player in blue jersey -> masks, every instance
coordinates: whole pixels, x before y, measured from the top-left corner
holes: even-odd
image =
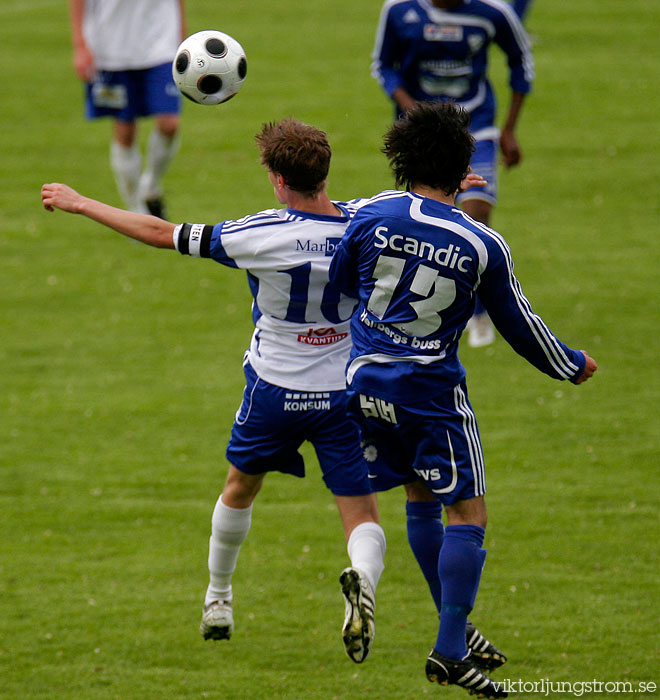
[[[477,144],[472,159],[472,169],[489,181],[486,187],[469,188],[459,194],[457,200],[471,217],[486,224],[490,223],[492,209],[497,200],[497,154],[500,149],[505,167],[517,165],[523,156],[515,133],[525,96],[531,91],[534,69],[528,37],[510,4],[500,0],[387,0],[382,9],[373,55],[372,72],[395,105],[397,117],[418,101],[453,101],[471,114],[471,131]],[[511,99],[501,131],[496,127],[496,98],[488,76],[488,52],[491,44],[497,44],[506,56],[510,75]],[[469,329],[469,343],[475,347],[493,342],[495,338],[491,323],[478,299],[477,308]]]
[[[581,384],[598,368],[591,357],[560,342],[532,310],[515,277],[508,245],[499,234],[465,214],[454,203],[471,158],[475,142],[468,132],[469,115],[451,103],[420,102],[392,126],[385,138],[385,150],[401,191],[384,191],[357,211],[333,257],[329,278],[339,289],[360,299],[351,326],[353,345],[347,371],[350,410],[372,451],[374,485],[378,489],[414,484],[432,494],[446,511],[448,526],[437,536],[443,538],[435,565],[441,590],[440,623],[436,642],[425,669],[429,680],[459,685],[493,699],[507,694],[480,669],[483,665],[466,648],[467,615],[473,609],[486,553],[482,546],[487,522],[484,463],[477,423],[468,399],[464,369],[457,356],[458,343],[479,294],[497,329],[519,354],[549,376]]]
[[[265,126],[257,137],[261,158],[282,209],[270,209],[236,221],[224,221],[215,225],[183,224],[179,226],[151,216],[120,210],[84,197],[62,184],[43,185],[42,200],[46,208],[80,213],[123,234],[156,247],[176,249],[183,254],[211,258],[224,265],[247,270],[249,284],[254,297],[253,314],[255,329],[244,363],[246,387],[226,452],[230,464],[224,488],[214,507],[209,552],[210,583],[207,590],[200,629],[205,639],[228,639],[233,632],[232,579],[241,546],[250,528],[253,503],[267,472],[276,471],[304,477],[304,463],[298,449],[305,439],[314,445],[326,485],[334,495],[342,520],[351,564],[340,576],[346,611],[341,633],[348,656],[358,664],[367,657],[374,634],[375,591],[382,571],[386,544],[356,427],[347,419],[344,369],[350,348],[349,322],[356,302],[339,294],[327,279],[332,252],[341,239],[355,206],[330,201],[325,187],[332,152],[324,132],[292,119]]]

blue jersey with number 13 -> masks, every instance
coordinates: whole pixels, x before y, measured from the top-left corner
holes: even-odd
[[[330,279],[342,292],[359,297],[359,305],[351,324],[353,346],[347,371],[348,383],[357,391],[396,403],[416,402],[439,394],[463,381],[465,371],[457,356],[459,338],[472,314],[477,291],[498,330],[517,352],[542,371],[557,379],[577,379],[584,369],[585,359],[581,352],[569,348],[556,338],[538,315],[533,312],[513,272],[513,264],[507,244],[499,234],[472,219],[456,207],[406,192],[388,191],[378,195],[357,211],[335,253],[330,270]]]

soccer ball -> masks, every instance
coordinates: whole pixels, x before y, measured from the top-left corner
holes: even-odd
[[[179,90],[184,96],[197,103],[205,105],[217,105],[230,99],[242,88],[247,72],[247,61],[244,50],[234,38],[222,32],[214,30],[204,30],[196,33],[186,38],[178,47],[172,69],[173,79]]]

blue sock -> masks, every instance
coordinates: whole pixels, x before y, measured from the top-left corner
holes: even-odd
[[[408,541],[416,559],[429,586],[438,613],[440,613],[442,589],[438,573],[438,563],[439,555],[444,539],[444,526],[442,522],[442,505],[440,501],[408,502],[406,504]]]
[[[486,554],[482,548],[485,532],[484,528],[474,525],[450,525],[445,530],[445,536],[438,562],[438,572],[442,587],[442,606],[439,630],[435,650],[443,656],[453,659],[462,659],[467,655],[466,640],[466,627],[467,617],[474,606]]]

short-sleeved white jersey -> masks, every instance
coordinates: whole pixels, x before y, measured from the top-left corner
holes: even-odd
[[[99,69],[112,71],[150,68],[173,60],[177,48],[181,40],[182,21],[179,0],[86,0],[83,21],[83,35],[86,43],[94,55],[96,65]]]
[[[341,294],[329,283],[328,272],[332,255],[358,205],[357,201],[349,203],[335,203],[343,214],[336,216],[318,215],[291,209],[270,209],[236,221],[225,221],[214,226],[199,224],[181,224],[174,232],[174,243],[179,252],[199,257],[209,257],[225,265],[246,270],[253,299],[252,311],[255,328],[247,357],[259,377],[277,386],[299,391],[332,391],[345,389],[345,369],[351,345],[349,324],[356,300]]]

